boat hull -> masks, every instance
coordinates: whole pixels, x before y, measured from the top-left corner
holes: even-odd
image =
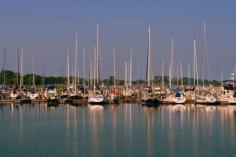
[[[141,102],[142,105],[149,106],[156,106],[160,105],[160,101],[158,99],[154,98],[150,98],[146,99],[143,99]]]

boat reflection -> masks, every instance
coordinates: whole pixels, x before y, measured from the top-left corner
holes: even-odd
[[[153,124],[154,126],[155,117],[154,117],[157,112],[157,107],[153,106],[144,106],[143,108],[144,110],[146,122],[146,146],[147,152],[146,156],[153,156],[153,132],[154,128]]]
[[[56,112],[58,110],[59,104],[54,103],[56,104],[54,104],[50,103],[47,104],[47,103],[43,105],[47,107],[49,112]]]
[[[101,147],[100,142],[102,141],[103,137],[101,136],[102,134],[103,128],[104,112],[103,114],[104,108],[104,106],[100,105],[92,105],[88,104],[89,114],[89,124],[91,128],[91,133],[92,137],[91,146],[92,154],[89,156],[100,156],[101,150],[100,152]]]
[[[104,108],[104,106],[100,105],[94,105],[88,104],[88,107],[90,111],[102,111]]]

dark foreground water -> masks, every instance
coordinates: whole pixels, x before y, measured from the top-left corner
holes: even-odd
[[[236,106],[229,106],[177,105],[161,106],[157,108],[150,108],[135,104],[121,104],[123,105],[102,107],[100,106],[80,106],[76,107],[68,105],[50,108],[43,105],[23,105],[19,106],[9,105],[0,105],[0,156],[5,157],[12,156],[19,157],[24,156],[31,157],[44,156],[53,157],[94,156],[108,157],[113,156],[151,156],[196,157],[225,156],[232,157],[236,157]]]

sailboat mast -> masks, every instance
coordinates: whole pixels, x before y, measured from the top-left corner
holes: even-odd
[[[6,46],[4,46],[4,50],[3,63],[3,85],[4,89],[5,87],[6,81],[5,83],[6,79],[5,71],[6,61]]]
[[[94,71],[93,85],[94,92],[95,94],[96,80],[96,73],[97,75],[96,71],[97,69],[96,68],[96,62],[97,64],[96,60],[97,62],[96,53],[97,55],[96,50],[96,45],[94,48],[94,62],[93,66],[94,64],[93,73]]]
[[[203,69],[202,67],[203,77],[202,75],[203,79],[202,77],[203,81],[203,89],[205,86],[205,64],[206,50],[206,24],[204,20],[203,22],[203,26],[204,40],[203,56]]]
[[[174,57],[174,41],[175,39],[173,34],[171,37],[171,56],[169,70],[169,87],[171,91],[172,85],[172,77],[173,71]]]
[[[198,68],[197,56],[197,54],[195,58],[196,60],[196,77],[197,81],[196,79],[197,83],[197,88],[199,91],[199,81]]]
[[[191,77],[190,70],[190,65],[188,63],[188,85],[191,86],[191,82],[190,77]]]
[[[165,84],[164,83],[164,59],[162,59],[162,87],[163,89]]]
[[[130,86],[132,86],[132,72],[133,58],[133,49],[131,47],[130,56]]]
[[[74,73],[74,83],[75,93],[77,90],[77,58],[78,52],[77,39],[78,41],[77,37],[77,33],[76,31],[75,38],[75,58]]]
[[[147,86],[150,87],[151,83],[150,84],[151,74],[151,33],[150,26],[148,26],[148,47],[147,62]]]
[[[183,88],[183,75],[182,62],[180,62],[180,73],[181,85]]]
[[[176,68],[177,68],[176,77],[177,75],[176,79],[177,87],[179,86],[179,65],[178,62]]]
[[[137,69],[138,81],[138,88],[140,84],[140,63],[138,61],[137,65]]]
[[[114,65],[113,69],[114,67],[113,72],[114,72],[113,77],[113,82],[116,89],[116,60],[115,56],[116,58],[115,54],[115,50],[113,47],[113,57]]]
[[[125,88],[127,85],[127,62],[125,60],[125,83],[124,81],[125,84]]]
[[[99,75],[99,26],[97,23],[96,30],[96,80],[97,78],[96,82],[99,83],[99,78],[100,80]]]
[[[86,69],[85,65],[86,67],[85,63],[86,65],[85,60],[85,52],[86,50],[84,46],[83,49],[83,85],[85,89],[86,79],[86,72],[85,67]]]
[[[23,85],[23,48],[21,48],[20,61],[20,91]]]
[[[17,44],[17,52],[16,57],[17,55],[17,61],[16,59],[17,63],[17,77],[16,84],[18,87],[19,83],[19,74],[20,68],[19,70],[20,64],[19,66],[20,62],[19,59],[20,55],[19,52],[20,54],[19,50],[20,52],[19,48],[19,44]]]
[[[69,48],[66,49],[67,53],[67,85],[69,89],[70,81],[70,61],[69,52]]]
[[[33,70],[32,68],[33,73],[32,76],[33,74],[32,78],[33,77],[32,81],[33,85],[34,88],[35,86],[35,67],[34,58],[35,50],[33,50],[32,59],[32,66]]]
[[[194,88],[196,85],[196,79],[195,81],[196,77],[196,67],[195,69],[196,63],[196,58],[195,60],[196,54],[196,41],[194,36],[193,43],[193,80],[194,78],[193,82]]]
[[[92,78],[93,74],[92,69],[92,59],[90,57],[89,62],[89,73],[90,71],[89,76],[89,86],[92,87]]]
[[[130,61],[127,61],[127,80],[126,78],[127,82],[127,86],[131,85],[130,84],[129,77],[130,79],[129,73],[130,75]]]
[[[194,62],[193,60],[194,64],[193,66],[194,80],[194,86],[196,86],[196,84],[198,88],[198,76],[197,63],[196,47],[196,39],[194,36],[193,43],[193,58]]]

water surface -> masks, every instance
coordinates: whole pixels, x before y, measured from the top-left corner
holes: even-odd
[[[236,106],[219,106],[187,105],[176,105],[160,106],[156,108],[147,107],[136,104],[127,104],[103,106],[81,106],[61,105],[58,107],[48,107],[44,104],[38,105],[10,105],[0,105],[0,156],[6,157],[11,156],[27,157],[48,156],[66,156],[70,157],[77,156],[102,156],[146,156],[195,157],[224,156],[229,157],[236,156]]]

